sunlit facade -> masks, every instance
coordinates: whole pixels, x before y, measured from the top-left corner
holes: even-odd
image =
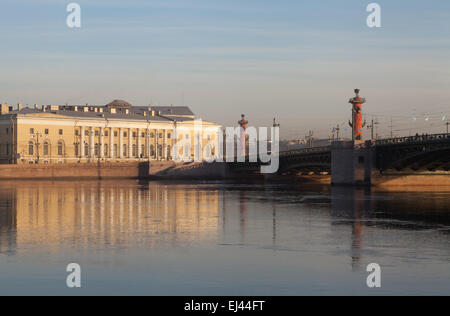
[[[5,104],[0,105],[0,164],[40,164],[106,162],[116,162],[150,160],[171,160],[173,146],[179,139],[189,143],[190,156],[194,156],[194,142],[198,141],[203,147],[219,139],[218,134],[221,127],[214,123],[203,121],[199,131],[197,117],[188,107],[180,106],[154,107],[142,107],[134,106],[124,101],[116,100],[106,105],[102,106],[87,105],[83,106],[69,105],[58,106],[54,105],[30,108],[24,108],[20,105],[15,108]]]

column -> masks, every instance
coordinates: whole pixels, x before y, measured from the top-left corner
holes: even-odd
[[[172,154],[172,159],[176,159],[179,154],[179,152],[178,148],[175,146],[177,146],[178,138],[176,127],[177,126],[175,126],[172,131],[172,137],[171,135],[172,143],[172,153],[175,153],[174,152],[174,147],[175,149],[176,147],[177,151],[174,156],[174,154]]]
[[[105,142],[104,135],[105,131],[104,127],[101,127],[100,136],[100,147],[99,149],[100,157],[103,158],[105,157],[104,152]]]
[[[95,147],[94,142],[94,129],[93,127],[89,127],[89,158],[93,159],[94,158],[95,150],[94,152]]]
[[[164,160],[168,160],[167,149],[167,129],[164,129],[164,139],[163,150],[163,154]]]
[[[110,140],[109,147],[109,156],[111,159],[114,158],[114,132],[113,128],[110,128],[109,131]]]
[[[143,152],[141,152],[141,134],[140,136],[141,131],[138,127],[137,130],[137,156],[139,160],[141,158],[141,154],[143,154]]]
[[[83,126],[81,126],[81,131],[80,144],[80,148],[81,158],[84,158],[85,156],[85,149],[84,145],[85,137],[85,127]]]
[[[119,153],[119,157],[122,158],[123,158],[123,128],[119,128],[119,147],[118,149]]]
[[[150,160],[151,156],[150,155],[150,146],[151,142],[150,135],[150,131],[147,127],[146,134],[146,151],[148,159]]]
[[[132,130],[130,127],[128,130],[128,158],[132,158],[133,156],[132,147],[133,139],[132,134]]]
[[[155,159],[158,160],[159,160],[159,147],[158,149],[159,143],[159,136],[157,128],[155,131]]]

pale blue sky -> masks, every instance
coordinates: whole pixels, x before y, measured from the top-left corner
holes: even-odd
[[[156,105],[187,104],[203,118],[227,125],[235,124],[244,112],[253,125],[268,125],[274,115],[281,121],[283,136],[303,135],[311,128],[324,137],[334,124],[343,122],[350,116],[350,105],[346,102],[357,86],[368,99],[365,112],[386,115],[437,115],[450,109],[450,0],[425,1],[378,1],[382,9],[382,28],[372,30],[366,26],[366,6],[372,1],[350,0],[345,1],[255,0],[175,0],[153,1],[79,0],[82,10],[82,29],[69,29],[66,25],[66,5],[73,1],[55,0],[1,0],[0,5],[0,38],[2,46],[0,53],[0,102],[38,104],[86,103],[103,104],[119,97],[137,105],[145,105],[151,102]],[[380,117],[385,125],[389,119]]]

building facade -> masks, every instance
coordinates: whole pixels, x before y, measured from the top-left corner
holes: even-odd
[[[187,107],[170,106],[166,107],[138,107],[121,100],[116,100],[103,106],[86,105],[82,106],[70,105],[59,106],[55,105],[41,106],[36,105],[32,108],[24,108],[20,105],[15,108],[5,104],[0,105],[0,164],[37,164],[117,162],[151,160],[172,160],[174,144],[181,143],[179,155],[194,157],[195,143],[201,144],[201,160],[206,155],[216,155],[218,146],[220,126],[214,123],[196,120],[195,114]],[[210,150],[204,151],[207,146]]]

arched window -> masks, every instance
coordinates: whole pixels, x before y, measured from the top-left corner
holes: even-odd
[[[59,141],[58,144],[58,155],[62,156],[64,151],[63,149],[63,145],[64,146],[62,141]]]
[[[49,154],[49,143],[47,142],[45,142],[43,148],[43,152],[44,156],[48,156]]]
[[[31,156],[35,155],[34,154],[34,144],[31,140],[28,144],[28,154]]]

